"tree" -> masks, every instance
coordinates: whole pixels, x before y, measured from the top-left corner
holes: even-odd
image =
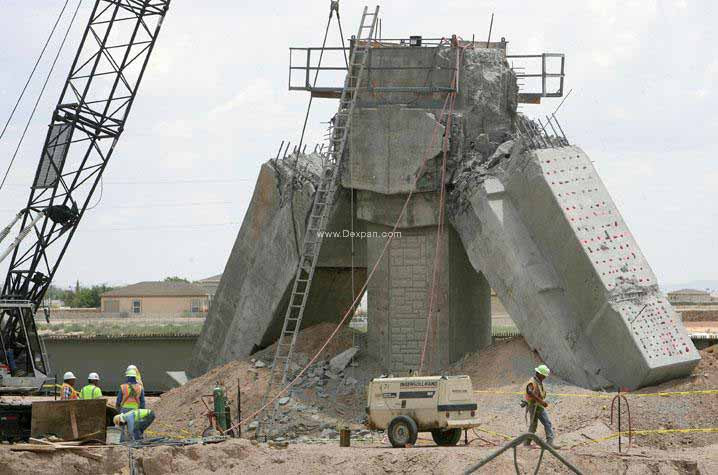
[[[46,291],[45,298],[51,300],[64,300],[66,297],[67,291],[51,284]]]
[[[113,288],[104,284],[98,285],[94,285],[91,287],[81,287],[78,282],[75,291],[69,290],[64,293],[63,299],[66,305],[73,308],[99,308],[101,305],[101,294],[112,289]]]
[[[183,278],[176,276],[169,276],[164,279],[164,282],[179,282],[190,283],[190,281],[184,278]]]

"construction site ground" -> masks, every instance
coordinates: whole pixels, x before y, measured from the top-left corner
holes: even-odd
[[[470,374],[477,398],[481,428],[469,433],[469,445],[449,448],[435,447],[429,434],[422,434],[414,448],[392,449],[384,434],[364,429],[366,381],[381,374],[377,362],[363,350],[358,353],[353,363],[341,372],[330,368],[328,361],[354,344],[353,330],[345,327],[286,397],[281,398],[278,445],[252,442],[254,425],[248,419],[242,427],[242,438],[211,445],[178,447],[160,446],[132,450],[132,457],[139,473],[326,473],[456,473],[468,468],[526,429],[519,392],[539,360],[521,338],[503,340],[477,354],[470,354],[445,371],[450,374]],[[718,389],[718,346],[701,350],[702,360],[692,376],[627,394],[633,435],[630,449],[627,436],[622,439],[624,454],[617,454],[616,420],[610,425],[613,393],[585,390],[552,377],[547,381],[549,411],[563,455],[585,473],[718,473],[718,393],[709,391]],[[226,387],[233,408],[236,412],[237,383],[241,389],[242,418],[247,419],[260,407],[274,351],[271,346],[248,359],[231,362],[164,394],[150,403],[158,417],[145,436],[176,439],[200,435],[208,425],[205,407],[199,396],[209,394],[218,381]],[[0,446],[1,473],[54,473],[63,468],[71,468],[79,473],[129,473],[129,455],[126,447],[89,448],[100,460],[60,451],[49,453],[13,452],[5,445]],[[329,323],[305,329],[298,338],[295,375],[308,361],[336,327]],[[519,447],[517,461],[524,473],[532,473],[541,451]],[[496,473],[515,473],[510,451],[495,460],[484,470]],[[539,473],[569,473],[560,463],[546,453]],[[347,424],[352,430],[352,448],[339,448],[337,428]],[[628,431],[628,413],[623,403],[622,431]]]

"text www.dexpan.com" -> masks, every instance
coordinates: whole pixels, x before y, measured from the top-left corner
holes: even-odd
[[[333,231],[329,232],[325,231],[321,231],[317,233],[319,238],[353,238],[357,239],[378,238],[387,238],[391,237],[395,238],[401,238],[401,231],[390,232],[356,232],[349,230],[344,230],[340,231]]]

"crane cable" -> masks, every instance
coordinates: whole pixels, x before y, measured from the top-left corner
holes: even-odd
[[[2,189],[10,172],[28,130],[30,124],[33,118],[51,76],[73,25],[82,2],[82,0],[78,0],[77,6],[69,23],[57,52],[55,56],[33,108],[24,128],[21,136],[0,184],[0,190]]]
[[[10,114],[6,121],[0,134],[0,140],[3,137],[28,87],[47,48],[62,17],[69,2],[69,0],[65,0],[65,2],[62,9],[58,15],[52,28],[33,67]]]
[[[331,1],[329,16],[325,30],[325,33],[315,74],[312,86],[312,89],[316,87],[323,57],[325,51],[329,28],[330,27],[335,9],[337,13],[337,21],[339,22],[340,34],[341,32],[341,28],[338,5],[338,1]],[[306,112],[299,143],[296,150],[300,154],[305,134],[313,99],[313,97],[310,90],[310,96]],[[346,59],[346,52],[344,52],[345,56],[345,61],[347,61],[347,69],[348,67],[348,62]],[[296,160],[298,160],[299,155],[297,155]],[[343,35],[342,37],[342,45],[343,43]]]

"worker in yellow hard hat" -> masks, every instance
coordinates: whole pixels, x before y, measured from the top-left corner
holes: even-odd
[[[543,424],[546,435],[546,443],[553,448],[560,448],[554,444],[555,433],[547,412],[546,391],[542,382],[551,374],[549,369],[546,365],[542,364],[535,368],[534,376],[525,384],[524,391],[524,403],[522,404],[526,410],[526,414],[530,419],[528,432],[535,433],[539,421]],[[524,445],[530,445],[532,441],[526,441]]]
[[[127,367],[126,371],[134,370],[134,371],[136,375],[136,381],[141,385],[143,385],[141,374],[141,373],[138,367],[132,364]]]

